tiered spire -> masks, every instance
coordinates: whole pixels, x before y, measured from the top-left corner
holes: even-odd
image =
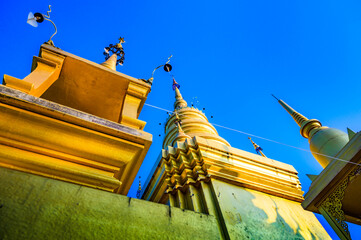
[[[308,120],[307,118],[297,112],[287,104],[283,101],[278,99],[278,98],[273,95],[272,95],[283,107],[293,118],[300,127],[302,126],[302,124]]]
[[[174,108],[175,110],[187,107],[187,103],[183,98],[180,92],[178,87],[175,87],[175,96],[176,100],[174,104]]]
[[[300,132],[303,137],[307,138],[311,137],[310,136],[312,130],[312,134],[316,133],[318,128],[322,127],[322,123],[315,119],[310,120],[304,116],[296,111],[282,100],[279,99],[273,95],[272,95],[280,104],[292,117],[298,125],[299,126],[301,127]]]
[[[253,141],[250,137],[247,138],[250,140],[254,147],[257,153],[264,157],[266,157],[266,156],[262,151],[263,149],[258,145],[254,142]]]
[[[185,141],[186,139],[190,139],[196,136],[228,146],[231,146],[228,142],[219,136],[216,130],[213,125],[209,123],[207,118],[202,111],[195,108],[188,107],[187,103],[183,98],[179,90],[180,86],[173,77],[173,82],[172,87],[175,92],[174,112],[169,118],[165,126],[165,137],[163,143],[163,148],[174,145],[178,141]]]
[[[320,164],[322,167],[326,167],[337,153],[346,145],[349,139],[347,134],[337,129],[325,127],[323,127],[319,120],[313,119],[309,119],[304,116],[296,111],[291,107],[283,101],[279,99],[272,95],[281,105],[293,118],[300,127],[300,132],[302,136],[309,139],[310,147],[311,151],[315,158]]]

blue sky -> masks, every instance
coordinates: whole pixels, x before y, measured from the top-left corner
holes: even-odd
[[[188,103],[197,102],[197,108],[205,108],[205,112],[211,122],[308,150],[308,141],[300,136],[299,128],[293,120],[270,95],[275,94],[307,117],[319,119],[324,125],[346,131],[346,127],[360,131],[361,97],[357,90],[361,88],[361,3],[357,1],[268,1],[263,0],[243,1],[171,1],[62,1],[0,1],[0,9],[3,22],[0,26],[1,38],[0,73],[22,78],[29,74],[33,55],[37,55],[41,44],[47,40],[53,32],[52,24],[45,22],[34,28],[25,23],[29,11],[46,13],[49,2],[52,8],[51,18],[58,26],[58,33],[53,39],[56,46],[66,51],[92,61],[100,63],[104,61],[103,48],[111,43],[115,44],[120,36],[125,38],[125,57],[124,66],[118,67],[118,71],[137,78],[149,78],[153,69],[164,62],[172,54],[173,73],[181,88],[182,95]],[[311,182],[304,174],[318,174],[322,169],[310,153],[259,139],[253,138],[270,158],[293,165],[298,171],[303,190],[307,191]],[[147,122],[145,130],[153,134],[153,143],[139,173],[144,181],[148,175],[160,151],[164,133],[163,124],[167,116],[164,112],[145,106],[139,118]],[[154,83],[146,103],[168,109],[173,109],[174,93],[171,89],[171,77],[159,69],[155,74]],[[218,128],[220,135],[234,147],[253,152],[253,148],[246,135]],[[352,237],[356,239],[361,226],[351,225]],[[322,217],[318,217],[331,236],[337,238]],[[137,182],[128,195],[135,196]]]

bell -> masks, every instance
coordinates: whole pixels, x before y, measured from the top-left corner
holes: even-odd
[[[171,65],[167,63],[167,64],[164,65],[164,69],[166,72],[170,72],[172,70],[172,66]]]
[[[44,20],[44,16],[40,13],[34,13],[34,17],[35,17],[37,22],[40,23],[42,23]]]

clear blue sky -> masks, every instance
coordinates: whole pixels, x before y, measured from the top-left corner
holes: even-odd
[[[357,1],[287,1],[245,0],[207,1],[72,1],[64,0],[60,1],[0,1],[0,7],[2,23],[0,27],[1,37],[0,73],[22,78],[29,74],[33,55],[37,55],[41,44],[47,40],[53,32],[53,26],[47,21],[34,28],[26,23],[28,11],[46,13],[48,4],[52,4],[51,18],[58,26],[58,33],[53,39],[56,46],[66,51],[92,61],[100,63],[104,61],[102,53],[104,47],[111,43],[116,43],[120,35],[126,39],[124,65],[117,70],[137,78],[149,78],[153,69],[164,62],[172,54],[173,73],[181,86],[181,92],[188,103],[198,101],[197,107],[206,109],[205,113],[212,122],[298,147],[308,149],[308,142],[299,133],[299,128],[293,120],[272,97],[271,93],[282,99],[307,117],[319,119],[325,125],[346,131],[346,126],[359,132],[361,113],[361,96],[358,92],[361,86],[361,3]],[[293,165],[298,171],[304,192],[308,190],[311,181],[304,174],[318,174],[322,169],[311,154],[260,139],[252,138],[261,146],[268,157]],[[164,133],[163,124],[167,116],[165,112],[144,106],[140,119],[148,122],[144,130],[153,134],[153,143],[139,173],[144,181],[148,175],[160,151]],[[174,93],[171,89],[171,80],[168,74],[157,70],[152,90],[146,103],[169,109],[173,107]],[[220,135],[234,147],[253,152],[253,148],[246,135],[218,128]],[[354,240],[358,238],[361,227],[352,225],[351,232]],[[331,236],[338,239],[322,217],[318,217]],[[128,195],[135,197],[137,181]]]

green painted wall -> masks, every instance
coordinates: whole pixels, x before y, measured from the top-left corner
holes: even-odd
[[[217,180],[212,180],[212,182],[226,226],[230,239],[308,239],[312,240],[317,239],[331,239],[327,233],[312,212],[307,211],[303,209],[300,203],[281,198],[260,192],[244,188]]]
[[[218,230],[216,219],[212,216],[179,209],[115,194],[60,181],[8,169],[0,168],[0,239],[113,239],[220,239],[220,234]]]

